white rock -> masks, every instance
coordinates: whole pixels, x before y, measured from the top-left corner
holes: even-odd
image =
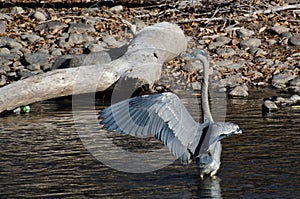
[[[121,5],[116,5],[118,6],[111,7],[109,10],[112,12],[118,13],[122,11],[123,11],[123,6]]]
[[[39,21],[46,21],[47,18],[45,17],[47,16],[43,15],[45,14],[39,11],[37,11],[33,14],[33,18]]]

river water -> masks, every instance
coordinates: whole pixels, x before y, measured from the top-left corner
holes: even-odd
[[[0,145],[1,149],[0,166],[0,198],[138,198],[294,198],[300,198],[300,179],[299,175],[300,135],[299,125],[300,121],[300,109],[292,108],[283,108],[276,112],[263,117],[261,113],[262,98],[277,95],[274,91],[264,90],[253,90],[247,99],[228,99],[226,120],[239,124],[243,131],[242,135],[228,138],[223,140],[222,165],[215,179],[207,178],[203,180],[199,179],[194,163],[188,166],[183,166],[177,161],[161,169],[146,173],[127,173],[108,167],[92,155],[86,148],[74,123],[71,101],[65,99],[54,101],[47,101],[32,105],[32,112],[24,115],[10,115],[0,118]],[[117,144],[127,138],[118,137],[113,141]],[[153,147],[161,148],[160,144],[154,142]],[[133,149],[138,144],[126,147]],[[97,106],[96,110],[100,110],[104,106]],[[140,147],[143,141],[138,140]],[[196,117],[192,110],[192,115]]]

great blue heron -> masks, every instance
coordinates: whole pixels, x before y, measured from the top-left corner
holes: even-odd
[[[203,66],[203,79],[201,93],[202,122],[199,123],[195,121],[184,106],[177,95],[169,92],[158,94],[145,95],[132,98],[114,104],[99,112],[100,125],[101,123],[104,129],[134,136],[148,136],[157,138],[164,143],[175,157],[179,159],[184,164],[189,164],[194,158],[196,161],[196,165],[199,170],[201,179],[206,175],[214,176],[220,167],[221,148],[221,144],[220,140],[230,135],[243,133],[238,125],[228,122],[214,122],[209,107],[208,92],[209,62],[205,51],[198,51],[196,58],[202,62]]]

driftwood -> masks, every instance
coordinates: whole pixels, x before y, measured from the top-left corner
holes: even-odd
[[[87,93],[106,90],[122,77],[137,78],[147,82],[151,85],[160,78],[160,74],[163,63],[167,62],[185,50],[187,45],[186,39],[182,31],[177,25],[167,22],[163,22],[142,29],[133,39],[130,43],[126,52],[123,56],[106,64],[83,66],[75,68],[59,69],[42,74],[30,77],[26,79],[15,82],[4,87],[0,88],[0,113],[6,110],[11,110],[17,107],[48,99],[76,94]]]

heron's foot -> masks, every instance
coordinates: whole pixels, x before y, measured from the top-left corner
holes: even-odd
[[[209,175],[210,178],[213,179],[217,179],[216,173],[218,172],[211,172]],[[202,181],[205,177],[206,175],[208,178],[208,174],[202,173],[200,173],[200,177]]]
[[[216,178],[217,180],[217,176],[215,175],[211,175],[211,177],[210,175],[211,179],[215,180]]]
[[[210,177],[213,179],[214,179],[218,178],[216,176],[217,170],[214,171],[210,173]]]
[[[200,176],[201,180],[205,179],[204,178],[204,173],[201,173]]]

